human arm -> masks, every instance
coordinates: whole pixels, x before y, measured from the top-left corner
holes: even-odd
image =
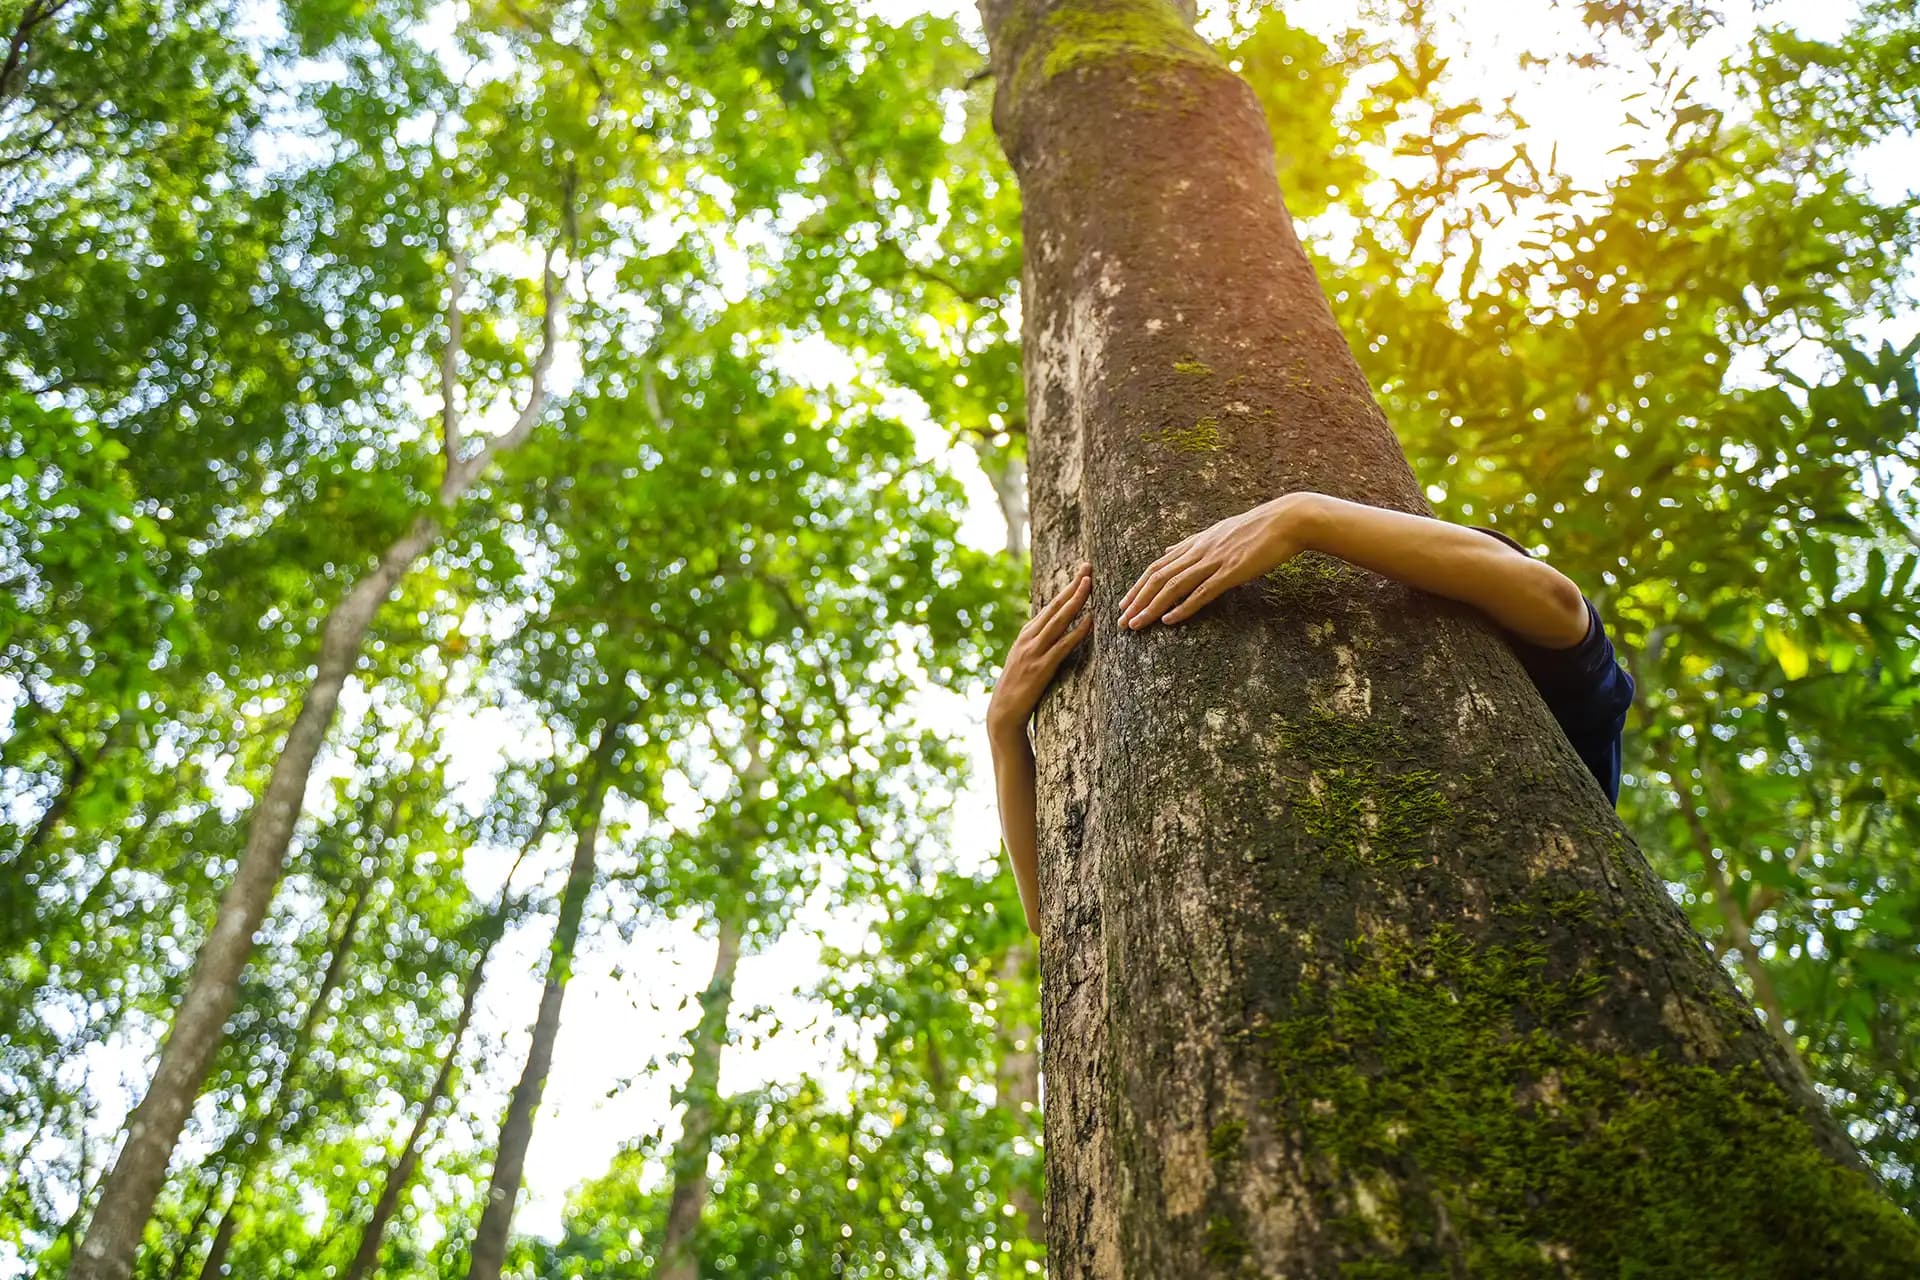
[[[1551,649],[1576,645],[1588,634],[1589,611],[1579,588],[1556,570],[1479,531],[1440,520],[1374,507],[1311,492],[1287,494],[1218,523],[1172,546],[1144,572],[1120,603],[1120,626],[1137,630],[1159,620],[1172,625],[1188,618],[1225,591],[1262,575],[1306,550],[1322,552],[1416,588],[1470,605],[1522,640]]]
[[[1090,594],[1091,566],[1084,563],[1077,567],[1073,581],[1030,619],[1011,646],[987,711],[987,724],[1003,838],[1009,852],[1028,928],[1038,934],[1040,904],[1037,868],[1036,770],[1027,726],[1034,709],[1064,658],[1091,632],[1092,612],[1083,608]]]

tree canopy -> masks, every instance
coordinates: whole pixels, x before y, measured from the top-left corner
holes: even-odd
[[[729,966],[627,1078],[672,1103],[565,1185],[529,1186],[560,1221],[511,1238],[507,1274],[607,1279],[656,1275],[676,1188],[706,1180],[691,1248],[708,1274],[759,1277],[1029,1275],[1039,1271],[1035,973],[1020,911],[990,835],[971,727],[1025,605],[1019,195],[993,140],[984,50],[974,19],[823,0],[609,4],[19,0],[0,11],[0,577],[0,1274],[65,1275],[247,844],[250,821],[330,655],[329,618],[417,534],[351,654],[267,912],[133,1260],[136,1275],[465,1274],[543,984],[592,969],[645,996],[673,990],[666,939],[777,977],[778,1007],[741,1001]],[[1920,486],[1920,324],[1914,296],[1920,26],[1899,0],[1791,14],[1735,1],[1538,2],[1517,32],[1489,33],[1471,5],[1361,3],[1332,16],[1306,6],[1203,5],[1201,24],[1266,108],[1284,193],[1350,342],[1440,514],[1505,530],[1549,557],[1595,599],[1637,684],[1621,811],[1673,894],[1909,1212],[1920,1212]],[[588,1109],[549,1090],[531,1139]],[[563,1020],[557,1055],[593,1056],[595,1028]],[[764,1046],[790,1046],[784,1074],[739,1076]],[[675,1148],[697,1107],[707,1149]]]

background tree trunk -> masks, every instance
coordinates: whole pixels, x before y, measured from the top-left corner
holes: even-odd
[[[998,1103],[1008,1111],[1020,1131],[1036,1139],[1032,1116],[1040,1101],[1040,1056],[1035,1030],[1024,1017],[1012,1020],[1001,1028],[998,1060],[996,1064],[996,1092]],[[1022,1232],[1031,1240],[1044,1245],[1045,1235],[1041,1203],[1032,1183],[1024,1179],[1013,1185],[1008,1198],[1020,1216]],[[1009,987],[1023,980],[1035,957],[1030,946],[1023,940],[1008,947],[1000,966],[1003,985]]]
[[[498,1140],[493,1171],[471,1254],[467,1280],[497,1280],[503,1267],[527,1151],[551,1062],[567,984],[570,978],[587,898],[593,886],[601,814],[611,782],[611,762],[621,727],[610,723],[603,728],[589,776],[589,791],[579,817],[574,854],[558,910],[555,933],[550,945],[548,969],[523,1072],[511,1095]]]
[[[490,954],[504,934],[513,908],[512,886],[522,864],[545,835],[552,815],[549,805],[520,850],[501,887],[499,900],[485,925],[477,951],[463,987],[462,1004],[448,1039],[447,1049],[401,1149],[387,1173],[344,1280],[365,1280],[378,1265],[385,1231],[416,1168],[432,1119],[449,1091],[462,1044],[476,1008]]]
[[[346,913],[337,930],[319,986],[304,1013],[271,1096],[243,1140],[234,1190],[200,1271],[200,1280],[215,1280],[226,1273],[226,1260],[246,1208],[252,1181],[261,1161],[272,1153],[275,1137],[284,1126],[287,1107],[298,1097],[296,1090],[318,1026],[326,1015],[336,992],[343,985],[368,905],[376,863],[371,863],[350,889]],[[376,833],[376,847],[385,837]]]
[[[1034,1138],[1032,1114],[1040,1101],[1040,1050],[1035,1030],[1022,1016],[1000,1027],[996,1082],[997,1101],[1013,1116],[1019,1129]],[[1009,451],[997,451],[977,445],[979,460],[994,490],[1005,524],[1005,552],[1016,561],[1028,552],[1027,475],[1023,459]],[[1045,1234],[1040,1200],[1030,1182],[1023,1179],[1010,1188],[1009,1199],[1021,1217],[1021,1229],[1029,1240],[1044,1246]],[[1036,957],[1023,929],[1021,939],[1011,944],[1000,960],[999,975],[1005,988],[1024,981]]]
[[[548,396],[546,380],[554,352],[559,284],[550,247],[543,267],[543,328],[539,352],[530,370],[526,402],[512,427],[472,454],[461,454],[453,383],[443,386],[445,466],[438,494],[440,508],[418,516],[326,615],[312,682],[249,822],[247,842],[164,1040],[149,1089],[127,1120],[125,1141],[106,1179],[69,1280],[127,1280],[178,1139],[223,1037],[252,944],[276,891],[316,758],[330,730],[342,688],[355,665],[378,610],[415,564],[439,539],[441,510],[456,504],[498,455],[522,444],[542,416]],[[451,277],[448,346],[457,352],[464,258],[456,253]]]
[[[1908,1275],[1920,1258],[1920,1236],[1861,1170],[1845,1139],[1692,933],[1498,637],[1473,615],[1311,555],[1179,627],[1117,632],[1112,613],[1130,580],[1170,542],[1281,492],[1306,489],[1424,514],[1419,490],[1334,321],[1276,190],[1272,139],[1254,99],[1166,0],[982,0],[996,83],[995,125],[1023,188],[1026,256],[1022,296],[1037,600],[1048,598],[1080,558],[1095,564],[1095,635],[1039,712],[1048,1247],[1054,1276],[1611,1275],[1672,1269],[1741,1277]]]
[[[719,922],[715,962],[710,982],[699,998],[701,1017],[691,1038],[689,1078],[682,1092],[684,1102],[681,1133],[672,1153],[672,1189],[656,1280],[699,1280],[700,1268],[694,1245],[709,1189],[707,1170],[718,1101],[718,1081],[741,942],[741,925],[730,913],[723,913]]]
[[[325,622],[315,676],[252,818],[238,870],[196,959],[194,970],[165,1040],[149,1090],[127,1121],[125,1142],[106,1180],[70,1274],[71,1280],[126,1280],[176,1143],[223,1036],[225,1023],[237,999],[239,979],[277,886],[314,763],[333,720],[339,697],[377,610],[410,567],[439,534],[438,522],[424,515],[384,553],[375,569],[356,582]]]

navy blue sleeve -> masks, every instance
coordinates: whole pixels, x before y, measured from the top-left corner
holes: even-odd
[[[1634,696],[1633,681],[1617,661],[1614,648],[1591,601],[1586,600],[1589,622],[1587,634],[1577,645],[1559,649],[1536,645],[1509,634],[1509,642],[1559,726],[1610,799],[1617,803],[1620,783],[1622,741],[1626,715]]]

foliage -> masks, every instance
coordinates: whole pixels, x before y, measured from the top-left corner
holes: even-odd
[[[647,1071],[687,1071],[675,1113],[574,1191],[560,1238],[515,1244],[521,1276],[653,1275],[685,1117],[707,1116],[712,1182],[696,1245],[711,1274],[1033,1275],[1041,1258],[1022,1218],[1039,1182],[1038,1117],[1012,1101],[1038,1023],[1030,947],[1008,882],[947,834],[968,761],[930,706],[989,677],[1022,593],[1019,198],[993,138],[978,37],[949,18],[883,21],[836,1],[424,5],[31,0],[0,15],[12,53],[0,74],[0,826],[0,1273],[62,1273],[306,685],[328,609],[437,498],[449,400],[473,449],[529,404],[551,260],[563,275],[553,379],[535,430],[462,498],[369,633],[217,1062],[148,1233],[139,1275],[191,1274],[218,1248],[233,1275],[306,1276],[346,1268],[416,1122],[424,1150],[379,1244],[382,1275],[449,1275],[478,1214],[528,1010],[462,1012],[517,944],[546,948],[602,725],[620,725],[579,967],[662,934],[741,926],[748,966],[790,932],[832,928],[819,968],[792,983],[832,1036],[808,1071],[732,1089],[694,1083],[697,1034]],[[1568,5],[1562,47],[1531,50],[1519,72],[1626,91],[1615,154],[1577,170],[1526,128],[1523,102],[1485,102],[1460,31],[1435,4],[1362,5],[1351,25],[1250,10],[1209,19],[1270,121],[1280,179],[1335,309],[1438,509],[1536,544],[1593,595],[1639,685],[1622,810],[1730,971],[1800,1055],[1903,1203],[1920,1208],[1920,878],[1918,430],[1911,270],[1917,211],[1884,159],[1916,130],[1916,29],[1901,3],[1871,0],[1823,36],[1668,0]],[[969,546],[958,456],[973,451],[1004,506],[1011,556]],[[715,1057],[734,1062],[764,1015],[727,1008]],[[1343,840],[1353,796],[1333,796],[1324,835]],[[1216,1262],[1240,1247],[1229,1220],[1213,1232]]]

